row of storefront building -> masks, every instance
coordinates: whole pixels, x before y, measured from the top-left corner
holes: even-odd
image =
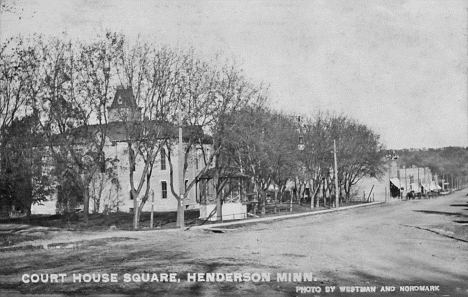
[[[388,201],[392,199],[405,198],[424,197],[442,194],[446,193],[451,190],[450,176],[440,176],[432,171],[429,167],[407,166],[400,166],[396,160],[391,160],[386,166],[383,177],[378,178],[365,177],[357,183],[356,190],[367,197],[371,197],[377,201]]]

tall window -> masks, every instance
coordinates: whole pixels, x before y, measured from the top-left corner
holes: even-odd
[[[166,181],[162,181],[161,183],[162,195],[162,199],[167,199],[167,183]]]
[[[160,152],[160,157],[161,159],[160,158],[161,165],[160,163],[161,167],[161,170],[166,170],[166,153],[164,148],[162,148]]]

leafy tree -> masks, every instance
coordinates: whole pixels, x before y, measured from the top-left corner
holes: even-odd
[[[44,152],[43,138],[38,129],[38,121],[36,115],[31,115],[14,121],[8,130],[9,140],[6,146],[7,150],[2,163],[2,167],[4,171],[2,175],[2,183],[5,194],[3,198],[9,201],[4,201],[3,205],[14,206],[26,211],[28,217],[31,213],[31,204],[40,204],[50,193],[50,180],[48,176],[43,174],[43,166],[46,166],[42,157]]]
[[[283,194],[286,188],[288,181],[294,180],[298,174],[299,164],[298,159],[300,151],[298,149],[298,142],[299,134],[297,130],[298,126],[295,118],[276,111],[270,110],[267,114],[264,124],[264,129],[262,132],[262,136],[266,143],[264,150],[267,156],[268,171],[275,188],[275,212],[276,210],[276,203]]]
[[[332,137],[337,139],[337,157],[339,161],[338,171],[339,175],[339,184],[345,193],[345,199],[349,200],[351,192],[353,186],[365,176],[379,176],[383,174],[383,168],[384,162],[382,154],[382,146],[379,140],[379,136],[366,126],[343,116],[339,116],[331,119],[332,131]]]
[[[303,127],[300,129],[304,136],[304,150],[300,152],[299,159],[303,168],[302,183],[309,181],[311,192],[311,207],[317,205],[319,190],[322,189],[324,194],[321,196],[325,197],[325,191],[326,179],[328,178],[333,158],[331,153],[333,141],[330,144],[329,129],[329,119],[326,115],[319,113],[313,118],[306,118]]]
[[[279,186],[279,193],[284,192],[287,181],[295,179],[298,173],[298,135],[296,121],[291,117],[260,106],[256,108],[246,108],[232,115],[237,119],[237,125],[226,135],[229,142],[228,150],[225,150],[226,158],[231,160],[241,172],[246,174],[252,177],[253,189],[262,205],[262,213],[265,213],[265,204],[266,192],[271,185]]]
[[[326,114],[320,112],[313,118],[307,118],[303,127],[305,149],[300,154],[301,165],[304,167],[304,177],[310,180],[313,200],[311,204],[317,205],[317,196],[321,189],[324,200],[328,193],[335,195],[335,175],[332,173],[334,169],[333,143],[336,142],[337,148],[338,172],[338,181],[340,192],[344,191],[346,199],[349,199],[353,186],[362,178],[369,175],[376,176],[382,173],[383,160],[381,152],[382,146],[379,141],[379,136],[367,127],[360,123],[343,115]],[[332,203],[331,198],[328,202]]]

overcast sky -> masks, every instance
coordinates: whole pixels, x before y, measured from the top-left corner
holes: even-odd
[[[275,108],[298,114],[312,114],[320,110],[346,114],[369,126],[380,135],[386,148],[468,146],[467,93],[467,13],[465,1],[449,0],[384,1],[374,0],[360,1],[326,0],[322,1],[300,0],[291,1],[237,0],[196,1],[124,0],[0,0],[16,4],[24,9],[20,14],[0,13],[0,31],[2,40],[15,35],[38,32],[53,36],[65,31],[71,37],[86,39],[108,29],[122,32],[132,39],[138,35],[166,44],[177,46],[192,46],[208,57],[219,52],[240,62],[248,76],[270,85],[271,102]]]

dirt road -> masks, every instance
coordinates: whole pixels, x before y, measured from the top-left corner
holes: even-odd
[[[465,192],[457,192],[452,195],[430,199],[403,201],[327,214],[265,223],[228,229],[223,234],[200,230],[178,231],[117,232],[93,235],[74,249],[56,249],[8,252],[0,255],[0,286],[2,294],[15,294],[19,292],[27,294],[118,294],[158,296],[218,296],[222,295],[263,296],[379,296],[383,295],[404,296],[468,296],[468,227],[462,223],[468,221],[468,199]],[[30,282],[36,278],[32,274],[60,274],[67,274],[56,283]],[[102,274],[99,282],[85,282],[84,274]],[[173,282],[156,282],[171,272],[176,274]],[[288,281],[289,273],[305,276],[305,281]],[[104,282],[103,274],[116,274],[117,282]],[[210,276],[221,281],[207,282],[201,280]],[[147,276],[154,281],[143,282],[141,278]],[[77,282],[80,273],[82,282]]]

